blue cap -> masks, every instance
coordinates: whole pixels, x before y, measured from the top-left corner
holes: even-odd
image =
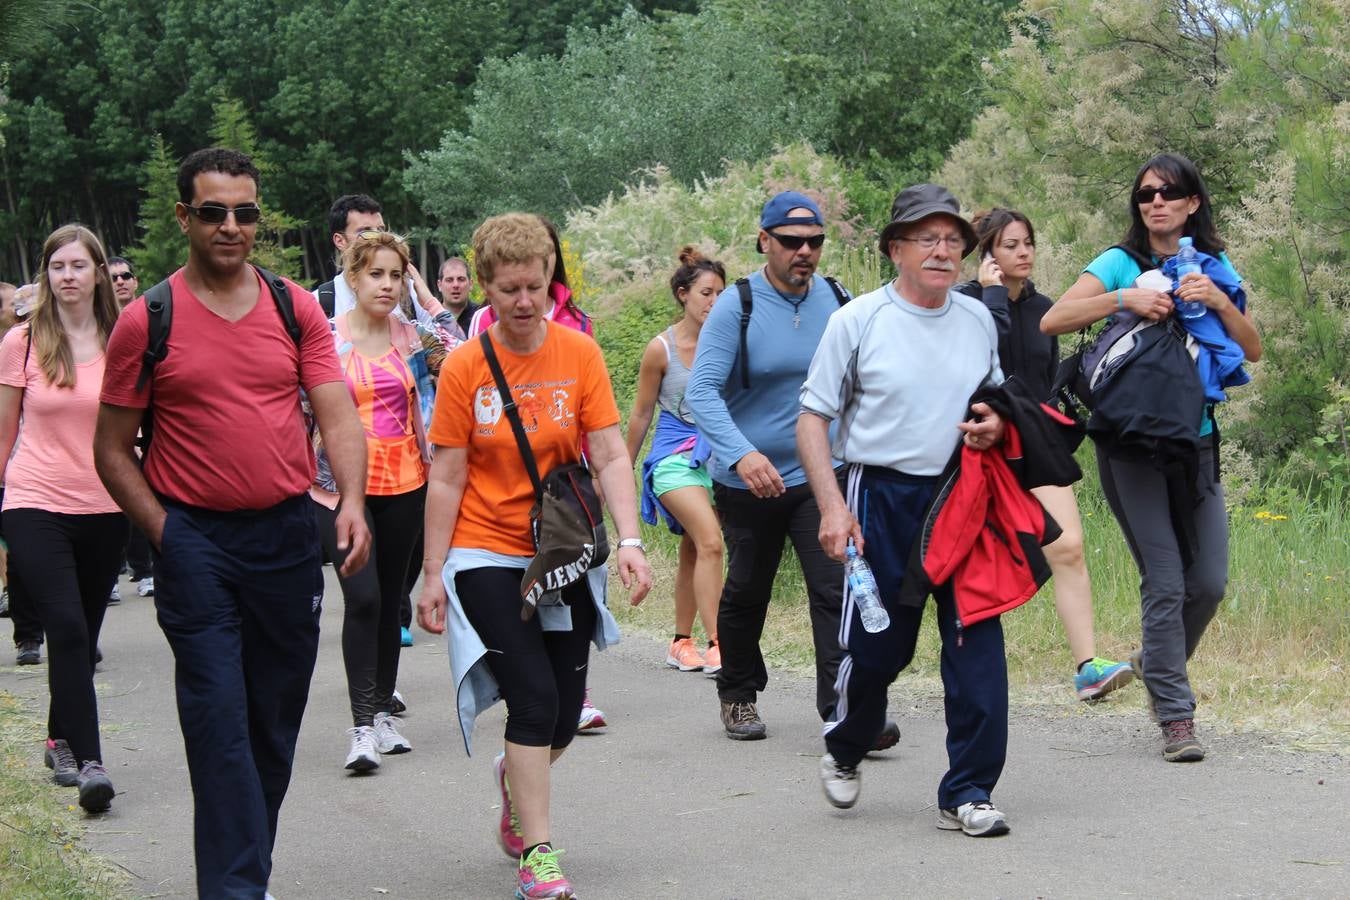
[[[784,225],[815,224],[823,227],[825,223],[817,204],[804,194],[794,191],[783,191],[771,198],[763,207],[760,222],[760,228],[765,230]],[[789,216],[793,209],[810,209],[811,215]]]

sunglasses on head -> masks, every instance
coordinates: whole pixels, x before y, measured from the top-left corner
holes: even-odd
[[[766,232],[786,249],[794,251],[799,250],[804,244],[813,250],[819,249],[823,244],[825,237],[824,233],[808,236],[801,236],[781,234],[773,231]]]
[[[256,224],[260,219],[262,210],[255,204],[248,204],[232,207],[228,207],[215,203],[207,203],[197,207],[184,204],[187,210],[198,218],[201,223],[214,225],[223,224],[232,211],[236,221],[240,226]]]
[[[1157,187],[1141,187],[1134,192],[1133,199],[1137,205],[1146,205],[1152,203],[1157,194],[1161,194],[1164,200],[1173,201],[1192,196],[1184,188],[1171,184],[1164,184]]]
[[[131,272],[120,272],[116,273],[111,273],[109,277],[113,281],[130,281],[135,280],[136,276]]]

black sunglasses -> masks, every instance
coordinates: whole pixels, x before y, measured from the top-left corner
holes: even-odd
[[[111,273],[109,278],[113,281],[130,281],[135,280],[136,276],[130,272],[121,272],[117,273]]]
[[[1133,200],[1138,205],[1144,205],[1151,204],[1157,194],[1161,194],[1164,200],[1173,201],[1192,196],[1185,189],[1179,186],[1170,184],[1164,184],[1157,187],[1142,187],[1133,192]]]
[[[785,235],[772,231],[766,232],[786,249],[795,251],[806,245],[813,250],[819,249],[823,244],[825,237],[824,233],[808,236]]]
[[[225,222],[229,214],[233,211],[237,224],[242,225],[249,225],[256,224],[260,219],[262,210],[255,204],[247,204],[234,207],[226,207],[220,204],[208,203],[196,208],[187,204],[183,205],[204,224],[218,225]]]

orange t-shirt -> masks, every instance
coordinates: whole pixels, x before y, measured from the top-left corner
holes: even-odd
[[[413,418],[417,413],[417,399],[412,372],[396,347],[377,358],[368,358],[353,349],[346,359],[344,375],[364,428],[368,457],[367,494],[384,496],[400,494],[417,489],[426,481],[426,472]]]
[[[510,555],[531,556],[534,552],[528,516],[534,501],[534,490],[478,339],[462,344],[448,356],[440,373],[435,408],[429,432],[430,443],[444,447],[467,448],[467,480],[450,546],[483,549]],[[541,477],[560,465],[580,461],[582,434],[619,424],[619,414],[600,347],[591,337],[550,322],[544,344],[530,355],[516,355],[497,342],[493,345],[517,406]]]

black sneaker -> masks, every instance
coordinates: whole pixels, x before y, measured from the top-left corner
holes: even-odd
[[[901,737],[901,733],[897,723],[893,720],[887,719],[880,734],[869,752],[879,752],[887,750],[897,745]]]
[[[55,784],[65,787],[77,786],[79,777],[79,768],[67,742],[63,739],[55,740],[48,738],[46,742],[44,754],[44,765],[48,768],[53,770],[52,779]]]
[[[22,666],[27,665],[38,665],[41,661],[41,643],[37,641],[22,641],[17,644],[17,650],[16,665]]]
[[[110,807],[111,799],[116,795],[113,786],[102,764],[96,761],[86,761],[80,769],[78,780],[80,806],[88,812],[95,813],[106,811]]]
[[[765,725],[758,715],[755,703],[748,701],[723,701],[721,703],[721,718],[728,738],[735,740],[759,740],[766,738],[767,730]]]
[[[1162,753],[1165,759],[1170,762],[1194,762],[1203,760],[1205,755],[1203,748],[1195,735],[1193,718],[1161,722],[1165,743]]]

